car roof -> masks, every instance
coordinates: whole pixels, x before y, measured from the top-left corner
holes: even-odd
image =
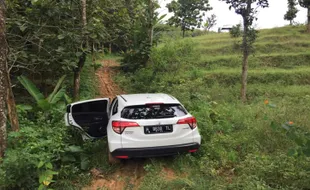
[[[124,106],[141,105],[147,104],[150,103],[155,103],[174,104],[180,104],[180,103],[177,99],[170,95],[162,93],[146,93],[142,94],[125,94],[118,96],[120,97],[119,100],[122,100],[124,105]]]

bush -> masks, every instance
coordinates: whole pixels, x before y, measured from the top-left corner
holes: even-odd
[[[98,151],[99,146],[86,144],[78,145],[80,139],[75,138],[76,132],[64,125],[63,115],[65,111],[65,104],[52,107],[44,112],[32,109],[32,110],[27,109],[22,105],[18,105],[19,119],[21,128],[19,132],[10,132],[8,138],[8,148],[0,166],[0,189],[34,189],[48,187],[56,187],[65,188],[61,185],[65,184],[66,190],[70,186],[77,187],[81,185],[77,183],[72,183],[73,180],[79,179],[80,183],[87,183],[89,178],[82,172],[88,169],[93,165],[97,164],[96,160],[90,156],[95,153],[101,153],[106,150],[102,148],[102,143],[99,145],[102,151]],[[93,67],[88,63],[84,68],[81,75],[81,98],[88,99],[95,97],[97,92],[96,83],[93,77],[95,72]],[[107,168],[106,164],[101,166]]]
[[[40,185],[39,182],[40,175],[44,172],[38,167],[39,163],[48,164],[49,166],[48,170],[52,171],[58,167],[60,167],[60,162],[62,157],[65,152],[65,148],[69,146],[66,143],[68,136],[66,133],[66,129],[62,121],[62,113],[57,110],[50,113],[54,115],[52,119],[45,118],[42,113],[38,113],[36,121],[31,121],[24,118],[20,120],[21,131],[17,132],[10,132],[8,138],[8,147],[6,154],[0,167],[0,171],[6,174],[0,176],[0,187],[9,188],[21,188],[32,189],[36,188]],[[59,122],[54,122],[56,120]]]

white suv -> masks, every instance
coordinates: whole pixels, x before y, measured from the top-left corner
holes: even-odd
[[[75,127],[83,132],[83,139],[92,139],[104,137],[107,135],[109,152],[109,157],[113,158],[126,159],[134,157],[146,157],[161,156],[177,154],[181,152],[194,152],[198,150],[201,142],[201,137],[198,131],[196,119],[186,111],[182,104],[175,98],[166,94],[127,94],[117,96],[110,105],[108,98],[96,99],[89,100],[73,103],[67,106],[67,112],[65,116],[66,125]]]

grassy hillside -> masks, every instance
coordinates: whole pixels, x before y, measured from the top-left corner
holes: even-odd
[[[155,159],[146,165],[148,173],[142,183],[142,189],[156,189],[160,188],[171,189],[304,189],[310,188],[310,160],[306,153],[307,146],[310,150],[309,134],[310,130],[309,112],[310,100],[310,50],[310,35],[304,33],[304,27],[285,27],[260,31],[258,40],[255,45],[255,54],[250,57],[249,62],[248,95],[248,104],[241,104],[239,99],[241,74],[241,53],[235,44],[237,39],[232,39],[227,33],[211,34],[178,41],[172,40],[162,44],[153,50],[152,57],[152,64],[147,68],[142,69],[131,75],[123,73],[116,77],[126,91],[131,93],[146,92],[160,92],[169,93],[181,100],[193,115],[197,117],[200,131],[203,137],[203,143],[199,153],[167,159]],[[168,180],[160,175],[164,168],[172,168],[175,172],[175,178]]]

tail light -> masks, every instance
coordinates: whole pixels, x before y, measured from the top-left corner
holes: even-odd
[[[192,149],[187,152],[191,153],[197,152],[197,150],[199,149]]]
[[[121,121],[112,121],[112,128],[114,131],[115,132],[119,134],[122,134],[125,128],[130,127],[139,127],[139,124],[135,122]]]
[[[116,158],[123,159],[128,159],[130,157],[126,156],[115,156]]]
[[[178,120],[177,124],[188,124],[191,128],[192,129],[196,128],[197,126],[197,121],[195,117],[189,117],[187,118],[186,118]]]

